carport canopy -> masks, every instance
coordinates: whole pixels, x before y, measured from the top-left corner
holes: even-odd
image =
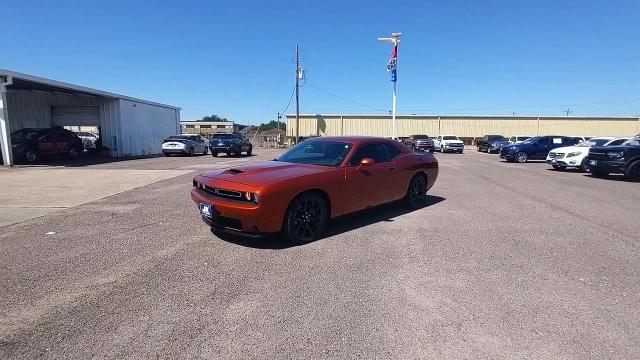
[[[7,70],[0,69],[0,149],[2,153],[3,165],[12,166],[14,162],[10,135],[12,131],[19,130],[19,128],[11,128],[12,120],[15,124],[16,119],[10,119],[12,103],[7,101],[9,91],[20,91],[41,92],[65,96],[83,96],[87,98],[118,99],[129,100],[134,102],[179,110],[180,108],[95,89],[34,76]],[[65,105],[59,106],[49,106],[50,113],[49,126],[84,125],[95,125],[99,123],[100,117],[97,103],[90,106]],[[72,125],[75,114],[78,123]]]

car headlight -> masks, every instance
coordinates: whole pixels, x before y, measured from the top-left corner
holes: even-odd
[[[245,192],[244,195],[245,200],[250,202],[258,204],[259,202],[259,195],[256,193],[249,192]]]
[[[574,152],[571,152],[567,154],[567,157],[573,157],[581,155],[582,153],[578,151]]]
[[[624,152],[620,152],[622,151],[618,152],[608,152],[607,155],[608,157],[613,158],[622,158],[624,156]]]

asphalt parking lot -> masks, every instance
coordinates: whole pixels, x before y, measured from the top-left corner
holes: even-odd
[[[640,184],[623,181],[616,177],[599,180],[578,172],[555,172],[545,163],[513,164],[500,161],[497,156],[468,151],[464,154],[436,154],[440,162],[440,177],[430,192],[429,206],[410,213],[393,204],[332,221],[328,236],[305,246],[290,247],[278,238],[266,240],[218,239],[203,225],[189,196],[192,177],[200,171],[273,158],[278,150],[258,150],[249,158],[176,157],[143,159],[95,164],[76,168],[85,171],[109,170],[115,178],[118,172],[168,170],[179,172],[173,176],[0,228],[0,358],[342,358],[599,358],[640,358],[640,220]],[[5,171],[49,171],[25,168]]]

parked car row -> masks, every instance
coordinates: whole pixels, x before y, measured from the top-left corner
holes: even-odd
[[[578,169],[584,172],[589,172],[595,177],[603,177],[609,174],[623,174],[630,180],[640,181],[640,133],[633,138],[615,137],[552,136],[537,136],[531,137],[519,143],[513,143],[505,138],[497,135],[487,135],[477,143],[478,151],[485,151],[489,153],[499,149],[499,157],[509,162],[525,163],[531,160],[543,160],[557,170]]]
[[[176,154],[192,156],[196,154],[207,155],[210,150],[212,157],[217,157],[220,153],[224,153],[228,156],[234,155],[239,157],[244,151],[249,157],[252,153],[252,145],[242,134],[236,132],[232,133],[223,133],[215,134],[208,140],[200,135],[181,135],[171,136],[164,140],[162,146],[162,151],[165,156]]]

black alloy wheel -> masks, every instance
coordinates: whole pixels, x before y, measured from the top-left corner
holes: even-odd
[[[625,172],[625,178],[631,181],[640,181],[640,160],[636,160],[636,161],[630,164]]]
[[[407,190],[404,200],[404,206],[411,210],[415,210],[425,205],[427,197],[426,195],[427,189],[427,180],[425,176],[421,174],[418,174],[413,177],[411,181]]]
[[[194,148],[192,148],[194,147],[190,148],[189,153],[188,155],[190,156],[194,156]]]
[[[24,154],[25,161],[29,163],[33,163],[37,161],[39,156],[38,155],[37,151],[33,149],[27,149]]]
[[[293,200],[288,209],[285,217],[284,232],[287,239],[292,242],[298,244],[304,244],[318,239],[325,231],[328,220],[328,215],[327,204],[324,198],[317,193],[309,192],[300,195]]]

